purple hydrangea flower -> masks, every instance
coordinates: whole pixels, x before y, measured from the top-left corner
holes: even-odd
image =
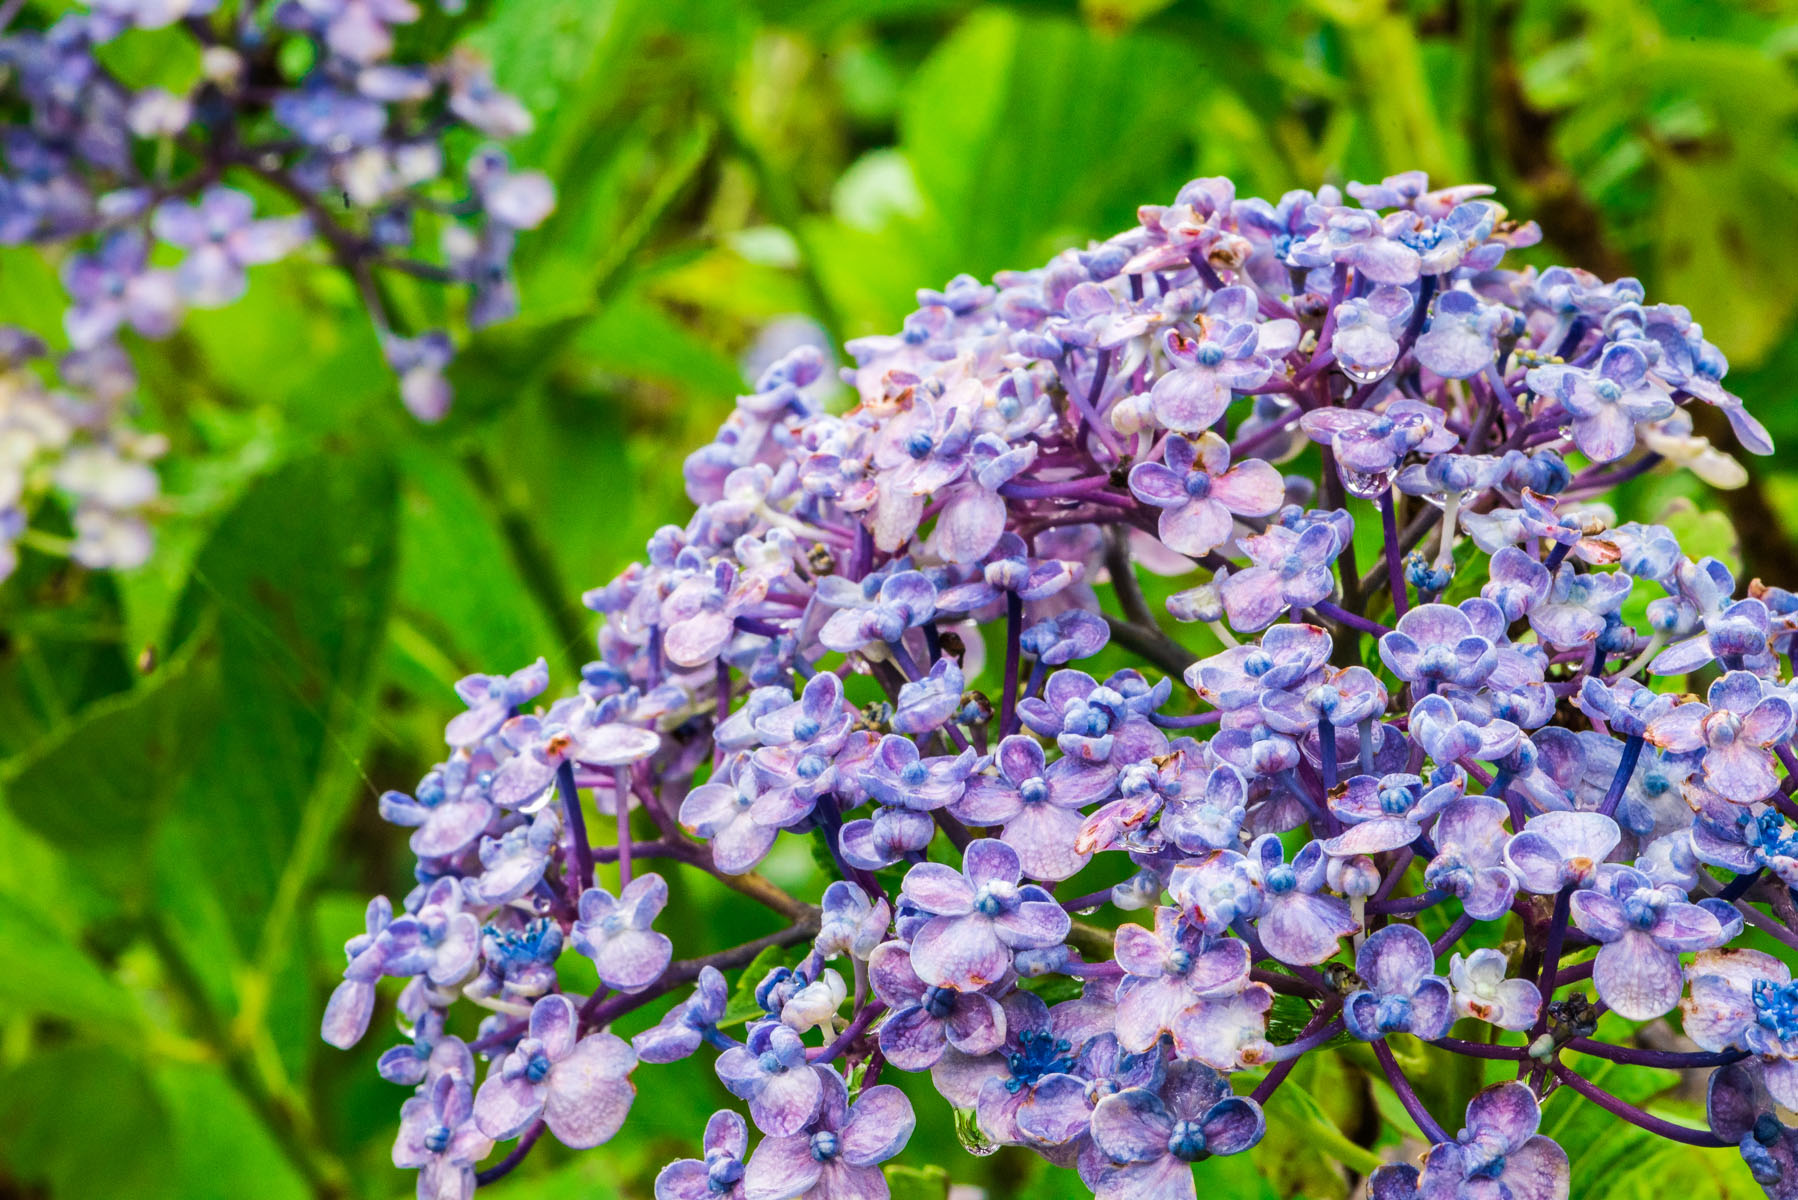
[[[828,576],[820,586],[818,600],[836,609],[817,636],[825,647],[841,652],[858,651],[873,643],[897,643],[906,631],[929,620],[936,613],[936,587],[922,572],[902,570],[876,582],[876,590],[870,592],[866,584],[858,587],[837,576]]]
[[[1328,859],[1322,842],[1308,842],[1287,864],[1278,836],[1265,833],[1251,846],[1248,856],[1251,869],[1257,872],[1264,894],[1261,910],[1255,921],[1255,929],[1268,953],[1283,963],[1312,966],[1335,955],[1341,937],[1360,931],[1361,926],[1342,899],[1327,893]]]
[[[1207,1156],[1238,1154],[1258,1144],[1265,1131],[1265,1119],[1256,1101],[1232,1095],[1225,1078],[1201,1063],[1178,1061],[1170,1065],[1160,1091],[1131,1087],[1100,1100],[1092,1114],[1092,1143],[1097,1152],[1095,1164],[1082,1172],[1098,1200],[1137,1200],[1148,1197],[1191,1198],[1196,1195],[1191,1164]]]
[[[692,996],[674,1007],[654,1026],[632,1038],[632,1047],[641,1062],[661,1064],[678,1061],[692,1054],[702,1042],[710,1041],[717,1037],[717,1023],[724,1017],[729,997],[728,986],[722,974],[714,966],[701,967]]]
[[[579,1019],[572,1001],[556,993],[539,999],[531,1010],[529,1032],[491,1072],[474,1099],[474,1118],[482,1133],[499,1141],[518,1136],[540,1117],[561,1143],[578,1150],[608,1142],[620,1130],[637,1091],[629,1076],[638,1061],[627,1042],[605,1031],[578,1037]]]
[[[883,1084],[863,1089],[852,1105],[840,1074],[820,1067],[821,1099],[814,1118],[791,1134],[769,1134],[755,1150],[744,1177],[744,1200],[790,1200],[801,1196],[824,1200],[858,1200],[883,1193],[887,1187],[879,1165],[900,1152],[908,1142],[915,1123],[910,1103],[898,1088]]]
[[[1158,528],[1162,542],[1178,553],[1201,558],[1231,538],[1235,516],[1262,517],[1273,513],[1284,502],[1284,483],[1278,471],[1267,463],[1252,459],[1231,467],[1228,443],[1209,430],[1194,443],[1180,436],[1170,436],[1164,444],[1164,462],[1141,462],[1131,469],[1128,486],[1138,499],[1162,510]]]
[[[1772,748],[1789,738],[1795,725],[1793,703],[1782,694],[1768,691],[1759,677],[1747,671],[1730,671],[1711,685],[1705,704],[1688,703],[1675,706],[1648,723],[1643,736],[1654,746],[1680,755],[1702,750],[1701,768],[1706,786],[1725,798],[1745,804],[1765,799],[1779,783]]]
[[[1552,1140],[1536,1132],[1540,1125],[1539,1104],[1527,1084],[1512,1081],[1485,1089],[1468,1104],[1467,1123],[1454,1140],[1430,1147],[1422,1174],[1407,1164],[1382,1166],[1370,1181],[1370,1195],[1378,1200],[1392,1200],[1411,1195],[1438,1200],[1482,1200],[1486,1197],[1508,1197],[1512,1200],[1560,1200],[1568,1194],[1570,1170],[1566,1153]]]
[[[1529,818],[1524,829],[1509,840],[1504,851],[1505,862],[1523,891],[1550,896],[1565,887],[1588,888],[1595,885],[1599,867],[1621,841],[1621,832],[1614,820],[1599,813],[1556,811]]]
[[[909,869],[901,893],[931,917],[912,938],[912,965],[920,977],[933,985],[974,990],[999,980],[1010,966],[1013,951],[1045,948],[1062,943],[1070,927],[1069,915],[1046,893],[1033,885],[1020,885],[1023,865],[1016,851],[997,839],[978,839],[967,845],[963,872],[936,863],[921,863]]]
[[[1345,546],[1338,532],[1328,523],[1316,523],[1299,531],[1280,524],[1270,525],[1264,533],[1241,538],[1240,544],[1254,565],[1220,580],[1220,591],[1231,625],[1239,631],[1254,632],[1271,625],[1284,610],[1305,608],[1329,597],[1336,587],[1331,567]]]
[[[402,1104],[399,1130],[391,1155],[395,1167],[420,1170],[417,1188],[420,1197],[471,1196],[475,1186],[474,1166],[490,1153],[495,1142],[473,1121],[473,1093],[467,1076],[455,1070],[439,1075],[428,1087]]]
[[[1719,1067],[1711,1076],[1707,1092],[1707,1118],[1712,1131],[1724,1139],[1735,1142],[1755,1181],[1762,1186],[1770,1200],[1791,1200],[1798,1195],[1798,1131],[1784,1124],[1760,1072],[1748,1063],[1737,1063]]]
[[[1593,967],[1593,981],[1600,998],[1616,1013],[1630,1020],[1648,1020],[1672,1010],[1679,1003],[1683,982],[1679,953],[1713,948],[1726,940],[1724,928],[1712,912],[1688,901],[1677,888],[1655,885],[1644,873],[1613,863],[1600,871],[1596,886],[1573,893],[1570,916],[1581,931],[1602,944]]]
[[[668,902],[667,884],[659,874],[648,873],[631,880],[616,898],[604,888],[587,888],[579,898],[579,918],[572,927],[572,943],[575,950],[593,961],[602,983],[621,992],[640,991],[658,979],[672,958],[672,941],[650,926]]]
[[[1441,812],[1431,833],[1438,852],[1425,868],[1425,884],[1432,889],[1440,889],[1460,899],[1466,914],[1476,920],[1499,920],[1510,907],[1519,887],[1517,875],[1506,864],[1506,850],[1510,837],[1506,825],[1509,814],[1504,804],[1490,796],[1465,796],[1448,804]]]
[[[1581,451],[1599,463],[1622,458],[1635,447],[1637,423],[1665,418],[1675,410],[1671,398],[1648,378],[1648,361],[1640,349],[1626,343],[1608,344],[1594,368],[1555,364],[1532,368],[1526,377],[1530,388],[1545,398],[1559,401],[1572,418],[1573,436]]]
[[[744,1159],[748,1153],[748,1129],[742,1115],[727,1109],[713,1113],[707,1122],[702,1143],[703,1159],[679,1159],[662,1168],[654,1182],[655,1200],[743,1200]]]
[[[1365,986],[1349,995],[1344,1002],[1343,1018],[1348,1031],[1362,1040],[1375,1041],[1395,1032],[1409,1033],[1426,1041],[1444,1037],[1455,1018],[1452,990],[1448,981],[1434,974],[1435,956],[1428,937],[1413,926],[1388,925],[1369,935],[1356,952],[1356,972]]]
[[[950,1046],[964,1055],[979,1057],[998,1050],[1006,1038],[1005,1014],[999,1003],[981,992],[929,985],[919,978],[912,967],[910,950],[904,943],[895,941],[878,945],[868,961],[869,980],[874,992],[891,1010],[880,1026],[879,1042],[886,1059],[901,1070],[916,1071],[933,1067]]]
[[[971,824],[1003,826],[999,837],[1017,853],[1026,877],[1054,882],[1071,877],[1089,861],[1091,852],[1082,852],[1077,844],[1083,820],[1079,809],[1109,794],[1117,777],[1114,767],[1089,764],[1077,757],[1062,757],[1049,765],[1040,744],[1024,734],[1003,738],[992,758],[997,774],[976,774],[969,780],[965,792],[949,808],[954,817]]]
[[[1798,985],[1793,985],[1791,969],[1772,955],[1746,947],[1701,949],[1687,970],[1691,993],[1682,1003],[1684,1032],[1705,1051],[1743,1050],[1761,1057],[1765,1086],[1783,1107],[1798,1107]]]
[[[1381,636],[1378,647],[1381,659],[1396,676],[1413,683],[1450,683],[1474,688],[1487,680],[1497,663],[1497,652],[1491,640],[1478,634],[1467,614],[1457,607],[1441,604],[1426,604],[1411,609],[1399,619],[1396,629]]]
[[[826,1069],[810,1066],[799,1034],[777,1020],[765,1020],[751,1026],[745,1045],[726,1049],[714,1066],[726,1088],[749,1104],[751,1117],[763,1132],[780,1137],[793,1136],[813,1122],[824,1099]]]
[[[1119,993],[1116,1029],[1120,1047],[1132,1052],[1149,1051],[1164,1033],[1173,1035],[1177,1051],[1187,1054],[1188,1034],[1193,1043],[1204,1043],[1202,1000],[1233,995],[1247,986],[1250,955],[1247,944],[1238,939],[1208,940],[1199,927],[1186,923],[1179,908],[1163,906],[1156,909],[1153,931],[1131,923],[1120,926],[1115,943],[1116,960],[1126,974]]]

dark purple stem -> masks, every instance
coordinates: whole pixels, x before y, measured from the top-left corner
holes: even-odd
[[[1562,1082],[1616,1116],[1662,1137],[1689,1145],[1706,1148],[1727,1148],[1735,1144],[1707,1131],[1678,1124],[1654,1116],[1595,1085],[1555,1059],[1547,1065]]]
[[[1612,1045],[1585,1038],[1574,1038],[1568,1044],[1569,1049],[1603,1059],[1629,1065],[1673,1069],[1688,1069],[1721,1066],[1736,1062],[1748,1057],[1748,1052],[1739,1050],[1716,1052],[1692,1051],[1663,1051],[1646,1048]]]
[[[1377,637],[1392,631],[1390,627],[1349,611],[1329,601],[1321,601],[1312,607],[1321,616],[1338,622],[1358,631]]]
[[[886,1010],[886,1005],[881,1001],[873,1000],[862,1008],[838,1037],[814,1054],[808,1051],[808,1058],[815,1063],[829,1063],[845,1051],[854,1040],[862,1034],[873,1020]]]
[[[1408,610],[1408,597],[1402,562],[1402,553],[1399,533],[1397,528],[1396,511],[1393,493],[1390,487],[1381,495],[1380,504],[1384,550],[1395,615],[1402,618]]]
[[[1644,743],[1643,737],[1637,733],[1626,738],[1618,768],[1598,811],[1605,816],[1613,816],[1620,802],[1641,755]]]
[[[570,902],[577,903],[582,892],[592,884],[593,866],[592,850],[586,833],[578,789],[575,785],[572,760],[564,760],[556,769],[557,792],[562,802],[568,826],[568,832],[575,870],[568,883],[567,890]]]
[[[475,1182],[477,1187],[488,1185],[503,1178],[516,1168],[529,1154],[546,1129],[544,1123],[540,1119],[529,1127],[519,1139],[514,1148],[498,1164],[476,1173]]]
[[[1465,1056],[1486,1059],[1517,1061],[1527,1056],[1525,1047],[1498,1045],[1446,1037],[1433,1041],[1429,1044],[1444,1050]]]
[[[1429,1113],[1415,1092],[1384,1040],[1376,1040],[1369,1044],[1387,1080],[1418,1127],[1432,1144],[1440,1144],[1452,1140]]]
[[[618,863],[621,891],[630,883],[632,876],[632,841],[629,827],[630,797],[629,766],[619,766],[614,768]]]
[[[1020,643],[1023,620],[1023,603],[1019,593],[1007,592],[1006,645],[1002,698],[999,725],[1002,737],[1013,732],[1019,685]]]

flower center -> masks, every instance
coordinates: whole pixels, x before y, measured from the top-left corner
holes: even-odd
[[[1068,1040],[1055,1038],[1050,1032],[1026,1030],[1018,1035],[1018,1050],[1007,1056],[1007,1064],[1012,1077],[1004,1083],[1008,1091],[1014,1094],[1048,1074],[1066,1072],[1073,1066],[1072,1045]]]
[[[1752,995],[1758,1023],[1782,1040],[1798,1036],[1798,983],[1780,984],[1768,979],[1754,980]]]
[[[1181,1161],[1191,1163],[1206,1157],[1206,1138],[1199,1123],[1183,1120],[1175,1124],[1170,1132],[1166,1152]]]
[[[816,1162],[823,1163],[835,1158],[840,1151],[840,1142],[837,1133],[830,1131],[820,1131],[812,1135],[810,1142],[810,1155]]]

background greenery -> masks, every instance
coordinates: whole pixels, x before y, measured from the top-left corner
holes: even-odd
[[[479,338],[456,366],[457,409],[435,429],[406,418],[345,280],[304,262],[261,270],[248,299],[139,351],[151,423],[169,432],[168,510],[152,565],[116,578],[29,556],[0,599],[0,1197],[396,1196],[412,1181],[386,1164],[401,1094],[373,1072],[389,1021],[349,1055],[317,1042],[317,1019],[367,895],[409,886],[404,836],[375,818],[378,791],[409,787],[438,755],[456,677],[548,656],[560,688],[592,648],[578,593],[613,576],[657,525],[685,520],[678,458],[709,435],[743,385],[741,357],[771,320],[804,313],[835,337],[895,329],[917,287],[1042,261],[1060,246],[1116,231],[1195,174],[1229,173],[1247,195],[1425,167],[1438,182],[1484,179],[1549,235],[1537,258],[1644,277],[1651,297],[1688,304],[1737,366],[1730,380],[1787,446],[1795,439],[1792,245],[1798,245],[1798,21],[1787,4],[1704,0],[1231,1],[981,5],[944,0],[476,0],[461,28],[540,118],[516,157],[555,176],[561,209],[521,250],[524,316]],[[1331,1160],[1365,1168],[1409,1123],[1350,1060],[1317,1064],[1280,1092],[1261,1154],[1200,1168],[1216,1194],[1339,1196],[1348,1188]],[[514,1197],[645,1195],[657,1164],[687,1150],[722,1093],[701,1066],[644,1069],[644,1092],[619,1142],[578,1157],[546,1145],[501,1189]],[[1756,1194],[1735,1158],[1640,1139],[1561,1098],[1546,1119],[1574,1156],[1574,1195]],[[1798,473],[1779,459],[1754,463],[1755,485],[1675,516],[1757,575],[1798,584],[1790,521]],[[902,1192],[941,1196],[946,1176],[1001,1196],[1077,1194],[1077,1183],[1017,1156],[965,1157],[941,1105],[924,1104]],[[17,248],[0,253],[0,318],[53,332],[62,300],[51,259]],[[668,921],[697,953],[767,931],[712,885],[683,878]],[[1605,1085],[1690,1119],[1693,1101],[1668,1072],[1641,1072]],[[1454,1113],[1479,1080],[1434,1071],[1424,1083],[1440,1113]],[[1646,517],[1686,503],[1680,483],[1649,482],[1634,495]],[[804,851],[770,864],[781,882],[807,887]],[[397,297],[421,325],[440,301],[423,291]]]

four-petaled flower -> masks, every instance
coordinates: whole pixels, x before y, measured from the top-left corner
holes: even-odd
[[[1231,467],[1228,443],[1208,430],[1194,442],[1174,434],[1165,441],[1163,462],[1141,462],[1131,469],[1128,486],[1138,499],[1162,510],[1158,527],[1162,542],[1173,550],[1196,558],[1204,556],[1230,539],[1235,516],[1262,517],[1273,513],[1284,501],[1285,484],[1277,469],[1255,458]]]
[[[565,996],[554,994],[541,997],[531,1010],[528,1034],[491,1071],[474,1099],[474,1118],[482,1133],[498,1141],[517,1137],[539,1118],[558,1139],[571,1148],[586,1149],[608,1142],[622,1126],[637,1091],[629,1076],[637,1061],[628,1043],[608,1032],[595,1032],[578,1039],[579,1017],[573,1003]]]

